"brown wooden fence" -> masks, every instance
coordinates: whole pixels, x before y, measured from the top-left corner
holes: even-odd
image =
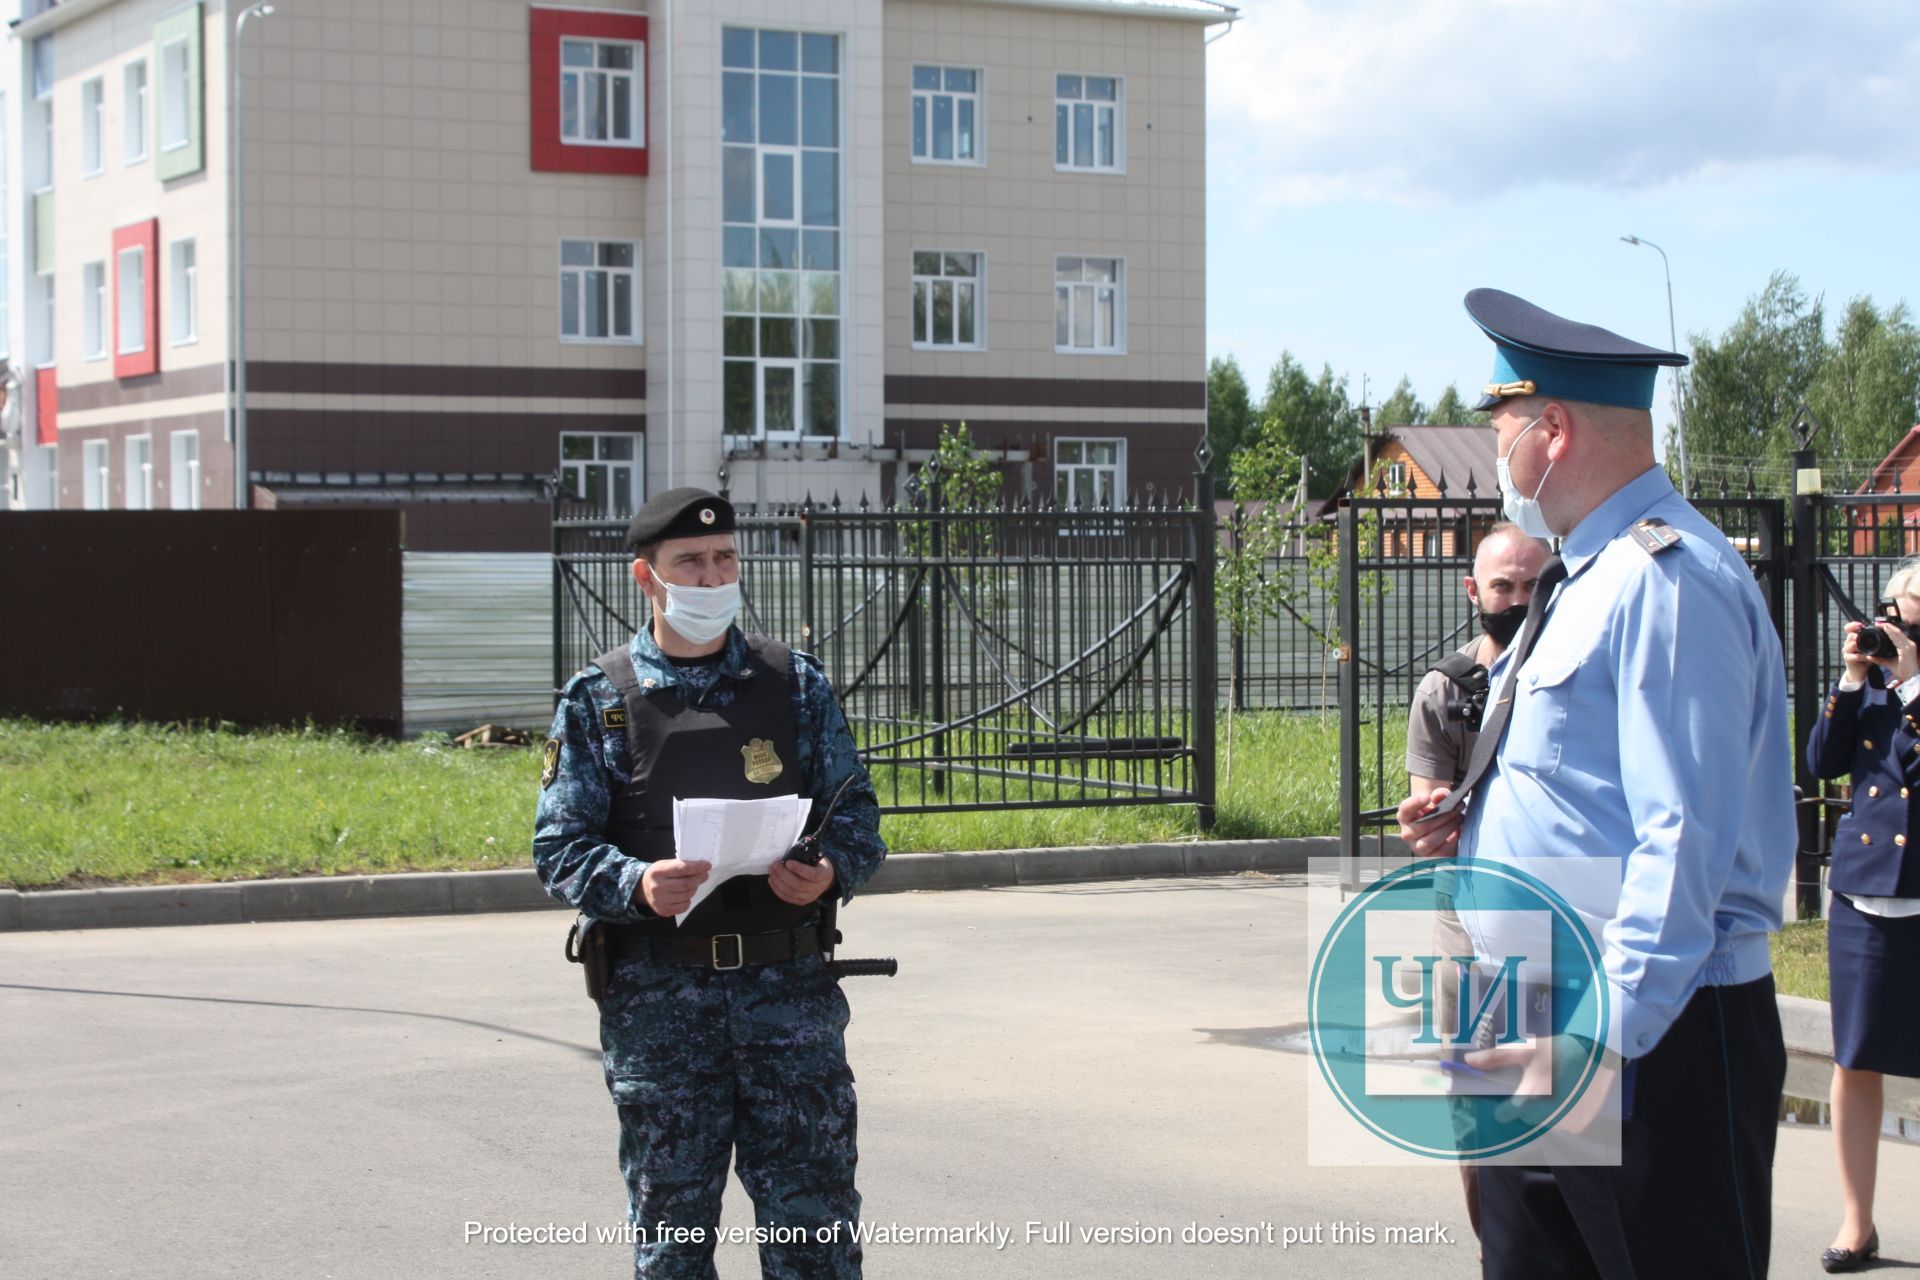
[[[402,586],[400,513],[392,510],[339,511],[37,512],[0,514],[0,715],[53,719],[126,718],[161,721],[228,721],[239,725],[350,724],[378,733],[398,733],[402,719]]]

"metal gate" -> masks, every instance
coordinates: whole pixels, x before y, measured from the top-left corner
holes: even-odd
[[[930,465],[911,505],[842,507],[839,503],[736,513],[746,626],[816,655],[833,681],[886,809],[896,812],[1162,804],[1195,804],[1203,830],[1213,819],[1217,648],[1214,612],[1215,532],[1211,477],[1198,477],[1198,501],[1091,511],[1022,504],[949,511],[941,504],[938,467]],[[624,549],[624,523],[580,517],[561,500],[553,523],[555,684],[644,624],[645,607]]]
[[[1357,889],[1410,859],[1397,836],[1397,806],[1408,793],[1403,741],[1413,692],[1427,670],[1476,635],[1477,619],[1462,586],[1480,538],[1501,516],[1498,498],[1444,499],[1379,496],[1354,500],[1339,512],[1340,782],[1342,882]],[[1776,498],[1695,497],[1692,503],[1722,530],[1752,568],[1785,643],[1793,565],[1786,533],[1786,502]]]

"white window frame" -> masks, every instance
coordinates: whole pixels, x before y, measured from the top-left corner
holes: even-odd
[[[1112,472],[1110,507],[1119,511],[1125,503],[1128,457],[1127,442],[1124,437],[1056,437],[1052,443],[1051,450],[1054,472],[1054,496],[1056,508],[1063,510],[1083,510],[1061,500],[1061,481],[1066,479],[1066,492],[1070,496],[1074,489],[1073,476],[1081,471],[1097,473]],[[1064,447],[1074,446],[1084,450],[1087,445],[1116,445],[1116,461],[1112,463],[1090,463],[1083,460],[1063,461]],[[1097,498],[1095,506],[1086,510],[1100,511]]]
[[[37,100],[49,99],[53,94],[54,78],[52,60],[52,34],[47,34],[34,38],[30,50],[31,95]]]
[[[81,274],[82,357],[84,361],[97,361],[106,359],[108,351],[107,261],[101,260],[83,264]]]
[[[756,363],[756,419],[761,437],[771,440],[797,440],[805,437],[806,391],[803,360],[797,357],[763,357]],[[767,392],[768,373],[774,369],[790,372],[793,382],[793,420],[791,426],[775,429],[769,421],[767,414],[768,397]],[[815,436],[814,439],[833,439],[838,437]]]
[[[169,496],[171,510],[200,510],[200,477],[199,432],[195,429],[173,431],[169,438],[170,449]]]
[[[644,42],[562,35],[560,39],[558,89],[560,96],[561,141],[564,145],[641,149],[646,147],[646,46]],[[568,134],[566,123],[570,80],[574,93],[581,99],[574,103],[576,124],[585,124],[584,84],[586,75],[604,77],[610,136],[614,127],[612,103],[614,81],[623,79],[629,82],[630,138],[591,138],[578,133]],[[631,50],[633,66],[627,69],[598,67],[598,50],[603,47],[622,47]],[[587,46],[594,50],[592,67],[570,66],[565,59],[568,45]]]
[[[607,468],[606,501],[599,515],[608,519],[629,519],[644,500],[645,437],[643,433],[589,432],[566,432],[561,435],[559,448],[562,491],[578,494],[583,501],[587,493],[586,468]],[[614,499],[615,487],[612,482],[614,473],[622,470],[630,472],[628,492],[631,509],[618,511]],[[630,442],[631,456],[626,459],[601,457],[603,441],[620,440]],[[567,453],[569,442],[592,440],[593,458],[568,458]]]
[[[191,99],[192,62],[189,36],[182,36],[160,45],[158,51],[160,103],[161,152],[168,152],[189,146],[192,140]],[[179,54],[178,83],[173,82],[169,58],[177,50]],[[176,122],[179,130],[177,138],[169,131]],[[173,118],[177,102],[177,121]]]
[[[1121,256],[1096,254],[1057,254],[1054,259],[1055,301],[1055,353],[1064,355],[1101,356],[1126,354],[1127,312],[1126,300],[1127,260]],[[1097,340],[1099,295],[1103,289],[1111,289],[1114,295],[1114,345],[1080,345],[1074,342],[1072,318],[1076,291],[1091,291],[1095,336]],[[1083,277],[1085,260],[1112,261],[1115,265],[1115,279],[1111,282],[1081,280],[1064,282],[1059,279],[1062,263],[1071,260],[1080,262]],[[1062,291],[1068,291],[1069,332],[1067,345],[1060,345],[1058,330],[1058,310]]]
[[[123,65],[123,164],[131,166],[145,161],[148,157],[149,105],[150,97],[148,63],[144,57]]]
[[[169,297],[171,346],[193,345],[198,339],[197,322],[198,315],[197,294],[197,242],[195,237],[184,237],[170,241],[169,256],[171,279],[167,292]],[[183,250],[192,260],[183,262]]]
[[[96,76],[82,82],[80,89],[81,175],[83,179],[97,176],[104,171],[104,77]]]
[[[803,160],[801,148],[781,145],[763,145],[756,147],[756,174],[757,225],[764,227],[801,227],[803,211]],[[770,216],[767,211],[767,197],[771,187],[767,179],[767,160],[775,156],[785,157],[791,165],[791,216],[783,219]]]
[[[633,346],[644,345],[643,320],[643,241],[637,240],[566,237],[560,241],[557,284],[559,340],[564,344]],[[589,276],[602,273],[608,277],[608,333],[605,337],[585,334],[585,304]],[[612,306],[616,279],[620,277],[630,277],[631,314],[628,318],[631,335],[616,335]],[[616,245],[631,248],[632,267],[604,266],[599,263],[602,248]],[[576,333],[567,333],[566,285],[569,274],[580,277],[576,290]],[[594,265],[570,265],[565,261],[568,245],[589,245],[593,247]]]
[[[105,510],[110,489],[109,454],[108,442],[103,438],[84,441],[82,459],[83,505],[85,510]]]
[[[129,245],[116,253],[115,266],[119,306],[115,319],[116,349],[121,356],[146,352],[150,336],[147,332],[146,302],[146,272],[150,269],[145,245]],[[130,315],[137,320],[139,345],[127,345],[127,323]],[[129,271],[127,260],[130,254],[134,257],[134,271]],[[129,288],[129,282],[137,274],[137,287]]]
[[[910,157],[913,163],[945,166],[984,167],[986,161],[984,85],[985,69],[977,66],[923,63],[914,63],[909,68],[910,105],[908,130]],[[934,110],[936,97],[953,98],[955,148],[956,156],[949,158],[932,156]],[[962,99],[973,103],[973,155],[966,157],[958,156],[959,128],[959,106]],[[975,88],[970,92],[944,88],[948,71],[969,72],[975,76]],[[925,112],[927,150],[924,154],[915,147],[913,123],[917,112]],[[916,87],[917,73],[925,68],[940,72],[941,89]]]
[[[123,508],[129,510],[154,510],[155,478],[151,434],[141,434],[128,437],[125,443],[126,478],[123,496]]]
[[[1383,479],[1386,492],[1391,495],[1400,495],[1408,492],[1408,467],[1406,462],[1403,460],[1386,463],[1384,467]]]
[[[1126,173],[1125,132],[1126,76],[1095,72],[1060,71],[1055,73],[1054,166],[1057,172],[1122,174]],[[1113,159],[1111,164],[1098,163],[1099,112],[1106,102],[1083,96],[1087,79],[1112,80],[1115,84],[1115,98],[1112,103]],[[1092,104],[1094,125],[1092,151],[1087,163],[1076,163],[1073,144],[1074,132],[1073,125],[1074,105],[1078,103]],[[1068,160],[1063,163],[1059,157],[1059,117],[1063,107],[1068,113]],[[1062,77],[1075,77],[1081,82],[1081,96],[1062,97],[1058,80]]]
[[[911,282],[909,324],[917,314],[923,287],[928,295],[924,310],[928,320],[928,337],[922,340],[916,327],[910,338],[913,350],[982,352],[987,349],[985,331],[986,305],[986,255],[983,251],[967,249],[915,249],[910,258]],[[934,295],[941,283],[951,283],[956,294],[952,313],[956,334],[959,314],[958,297],[963,283],[971,286],[973,293],[974,338],[969,342],[951,341],[941,342],[934,333]],[[971,276],[954,276],[944,273],[948,254],[970,254],[975,260],[975,273]],[[918,259],[921,254],[939,254],[942,271],[938,275],[921,274]]]

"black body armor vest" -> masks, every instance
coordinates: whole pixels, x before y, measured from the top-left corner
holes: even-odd
[[[758,799],[799,793],[796,728],[791,699],[791,649],[777,641],[755,635],[748,640],[753,678],[735,683],[733,700],[726,707],[706,707],[687,702],[675,688],[642,689],[625,646],[593,660],[623,696],[632,780],[613,796],[606,831],[607,839],[630,857],[647,862],[676,857],[673,830],[674,799]],[[646,933],[690,937],[771,932],[796,927],[817,914],[818,903],[794,907],[773,895],[765,874],[726,880],[678,926],[671,917],[623,927]]]

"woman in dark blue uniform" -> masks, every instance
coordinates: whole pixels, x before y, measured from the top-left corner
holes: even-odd
[[[1920,808],[1909,798],[1920,791],[1920,654],[1904,628],[1878,623],[1895,656],[1869,658],[1859,652],[1860,623],[1848,623],[1843,652],[1845,672],[1813,726],[1808,747],[1810,769],[1823,779],[1852,775],[1852,806],[1836,833],[1831,859],[1828,940],[1835,1067],[1831,1095],[1844,1205],[1842,1226],[1820,1261],[1827,1272],[1856,1271],[1879,1251],[1873,1208],[1884,1075],[1920,1076],[1920,1017],[1916,1017],[1911,993],[1920,973],[1920,851]],[[1909,626],[1920,624],[1920,560],[1908,560],[1890,578],[1885,594]]]

